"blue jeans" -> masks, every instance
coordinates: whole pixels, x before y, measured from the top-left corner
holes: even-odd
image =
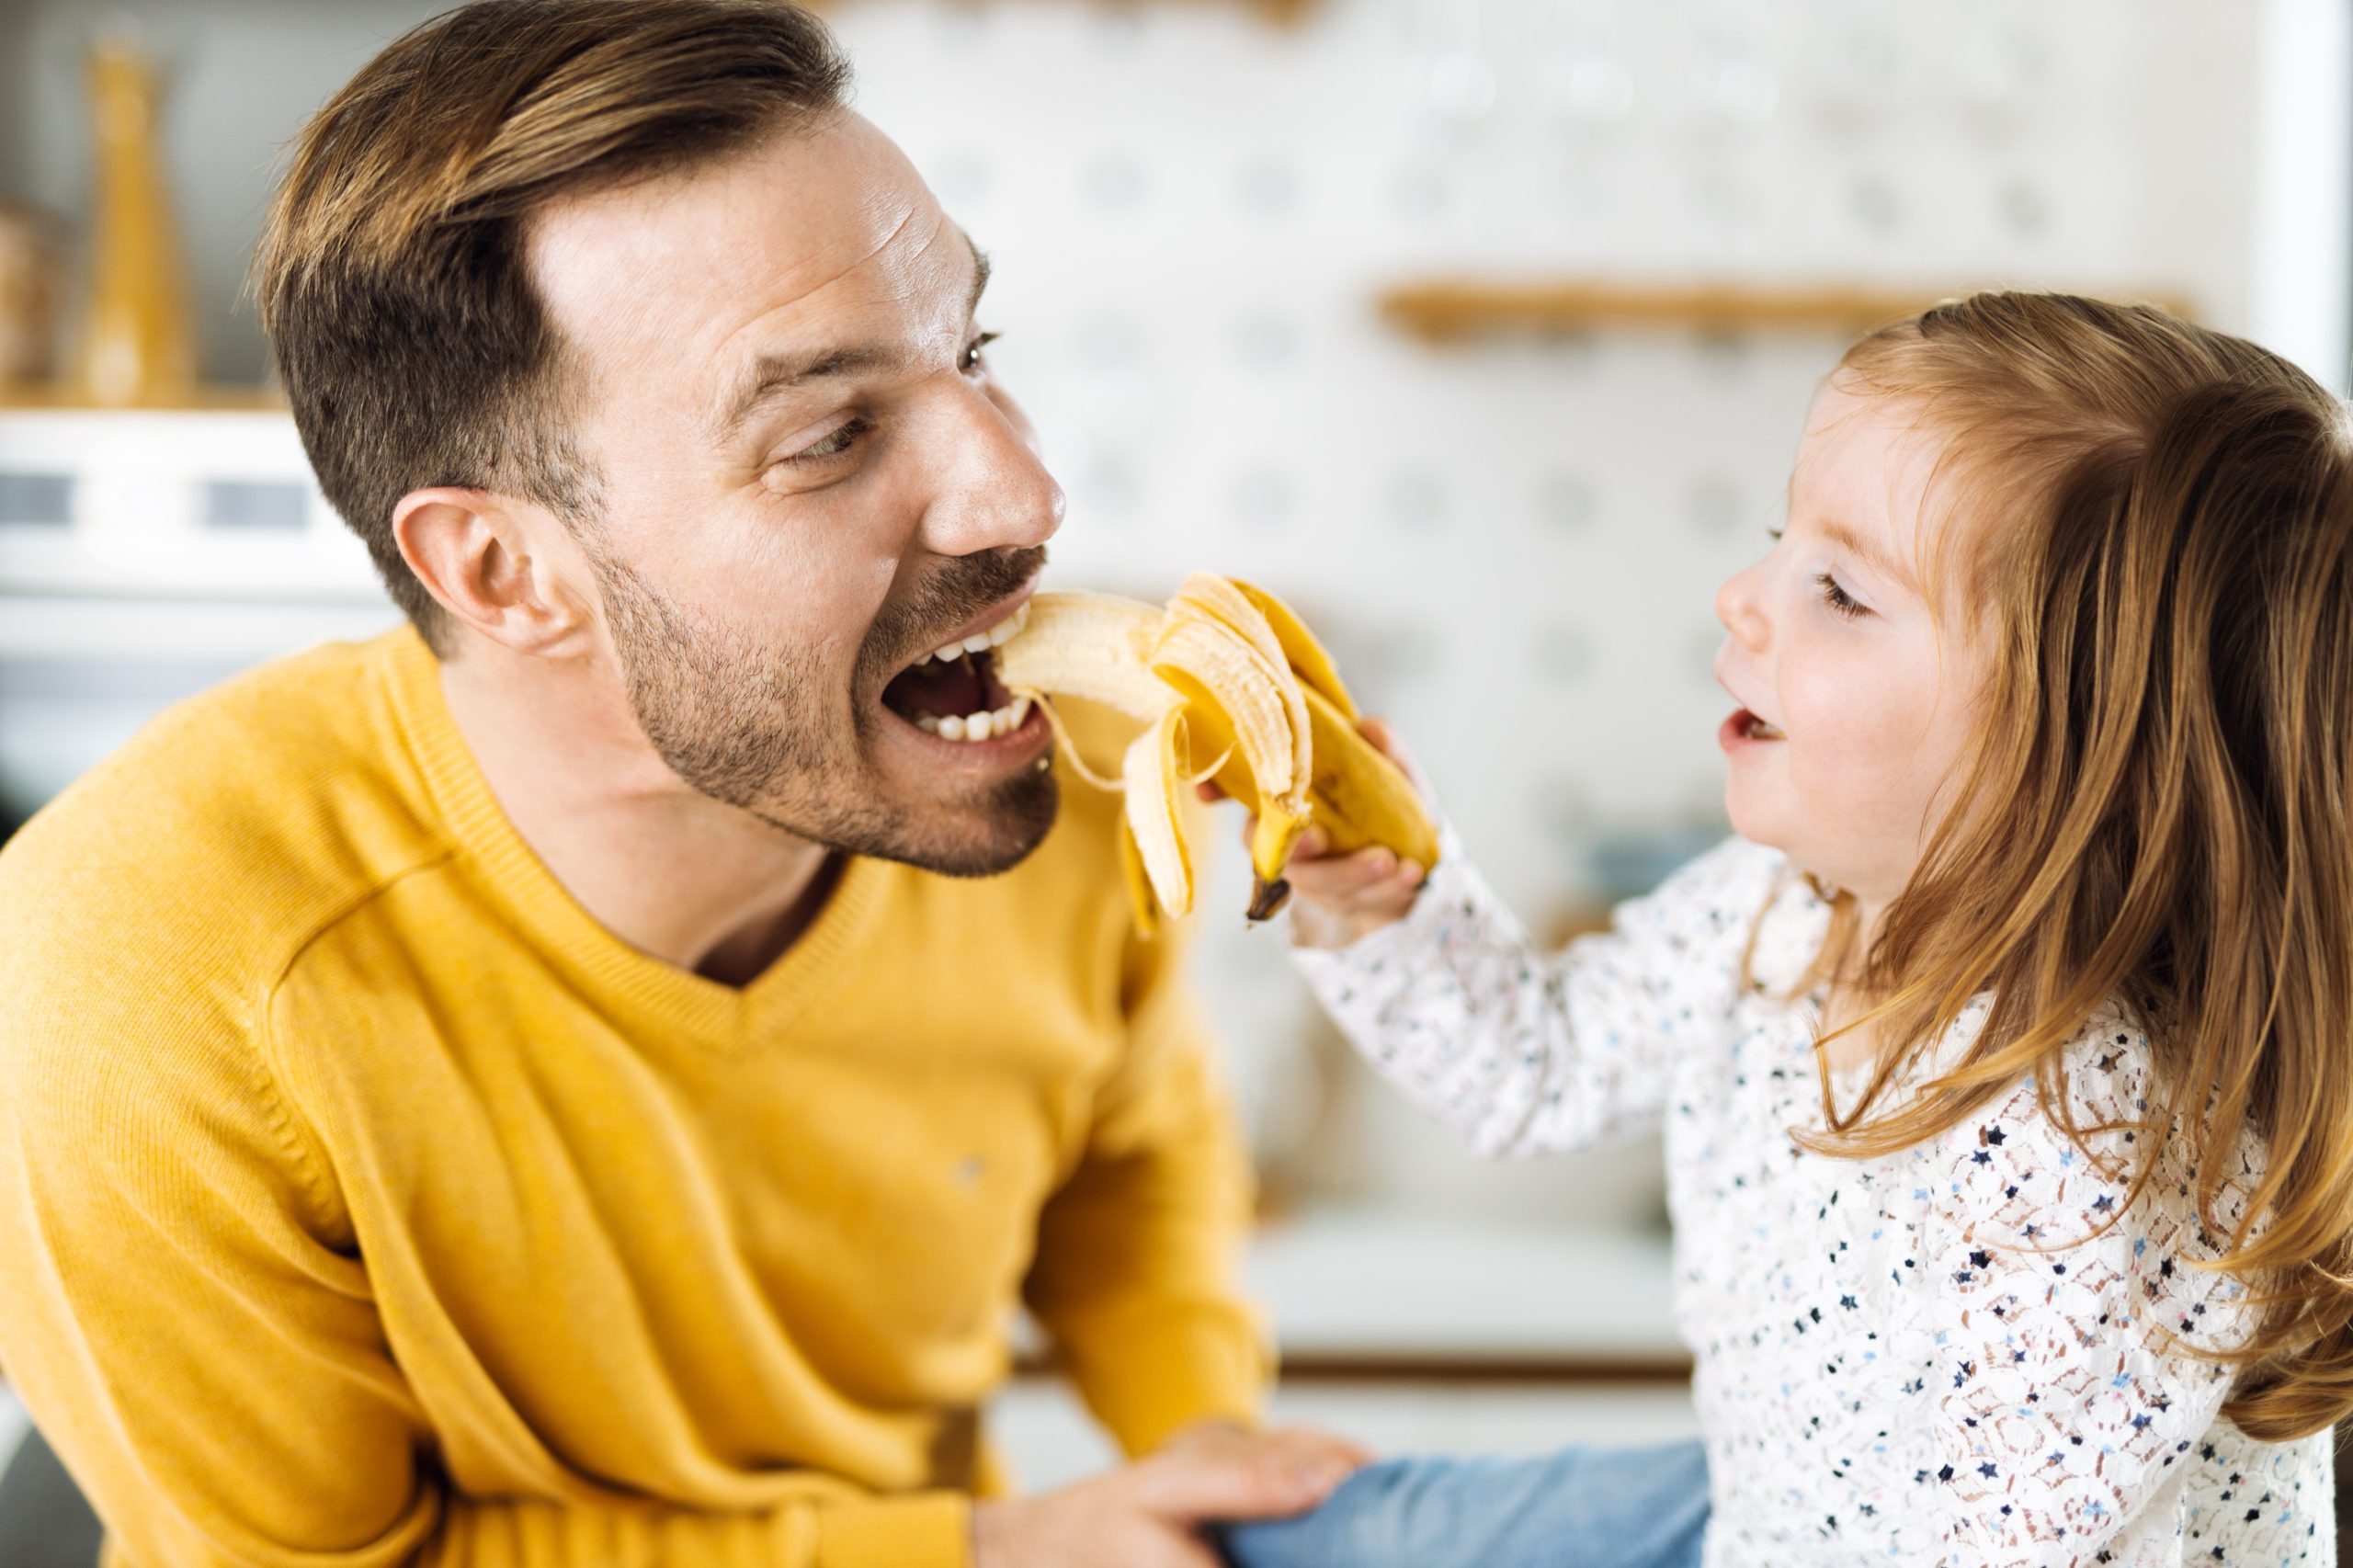
[[[1573,1448],[1533,1460],[1422,1458],[1389,1460],[1357,1472],[1316,1509],[1292,1518],[1223,1527],[1219,1541],[1232,1568],[1699,1568],[1710,1503],[1704,1450],[1693,1440],[1639,1449]]]

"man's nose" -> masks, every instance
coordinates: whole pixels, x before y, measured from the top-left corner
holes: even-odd
[[[1065,511],[1065,495],[1038,456],[1028,423],[1011,399],[974,388],[954,401],[950,458],[936,470],[936,489],[924,516],[926,547],[941,555],[957,556],[1042,544],[1059,529]]]
[[[1763,653],[1769,642],[1769,622],[1761,607],[1756,589],[1757,566],[1753,566],[1727,579],[1718,591],[1714,604],[1719,619],[1733,638],[1753,653]]]

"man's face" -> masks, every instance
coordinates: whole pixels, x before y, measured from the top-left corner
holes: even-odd
[[[1004,710],[1010,701],[982,659],[915,660],[1006,620],[1027,598],[1064,506],[1020,411],[990,377],[974,319],[983,264],[894,145],[861,118],[846,114],[806,134],[781,136],[726,162],[553,206],[532,227],[532,271],[581,378],[575,435],[599,481],[600,500],[585,538],[618,674],[642,726],[670,767],[695,789],[835,848],[969,875],[1004,870],[1037,846],[1055,814],[1050,731],[1040,713],[983,740],[944,738],[938,718]]]

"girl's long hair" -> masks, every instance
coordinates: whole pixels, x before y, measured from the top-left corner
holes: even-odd
[[[1802,1140],[1821,1152],[1858,1156],[1897,1152],[1961,1123],[2030,1072],[2044,1112],[2085,1145],[2069,1108],[2063,1049],[2105,999],[2130,1006],[2150,1041],[2156,1088],[2143,1126],[2184,1135],[2200,1220],[2230,1246],[2218,1266],[2248,1281],[2261,1312],[2223,1415],[2259,1441],[2305,1437],[2353,1412],[2353,440],[2342,402],[2275,354],[2154,310],[2055,294],[1984,292],[1868,335],[1841,359],[1834,383],[1913,407],[1950,454],[1945,493],[1967,519],[1956,578],[1990,650],[1988,684],[1968,766],[1916,870],[1863,954],[1851,898],[1833,899],[1831,933],[1812,977],[1851,975],[1888,1041],[1859,1103],[1843,1116],[1822,1081],[1829,1132]],[[1987,991],[1993,1008],[1960,1064],[1873,1117],[1894,1075]],[[2268,1155],[2238,1223],[2217,1223],[2217,1199],[2245,1128],[2262,1137]],[[2135,1170],[2128,1210],[2156,1165]]]

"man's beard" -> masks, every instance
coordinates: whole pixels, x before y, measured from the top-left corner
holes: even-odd
[[[843,853],[898,861],[952,877],[986,876],[1010,869],[1034,849],[1053,824],[1058,806],[1057,782],[1050,767],[1033,767],[953,801],[922,801],[900,808],[884,800],[865,756],[876,724],[902,722],[880,709],[852,704],[847,729],[828,715],[828,688],[814,661],[793,651],[764,647],[731,631],[699,622],[657,593],[626,563],[591,547],[629,699],[640,725],[665,762],[690,787],[790,833]],[[870,630],[851,684],[854,691],[878,687],[922,632],[939,636],[1015,591],[1042,565],[1042,549],[961,557],[906,604],[888,608]]]

